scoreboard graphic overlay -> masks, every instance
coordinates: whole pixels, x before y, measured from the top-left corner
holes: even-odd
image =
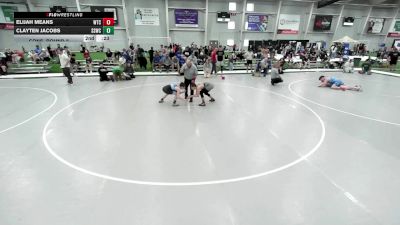
[[[14,37],[19,40],[38,41],[67,41],[100,42],[109,41],[114,33],[114,16],[113,12],[34,12],[14,12]]]

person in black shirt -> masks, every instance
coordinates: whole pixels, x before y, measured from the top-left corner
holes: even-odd
[[[114,56],[116,60],[120,60],[119,59],[121,56],[121,52],[117,50],[114,52]]]
[[[108,49],[106,53],[107,60],[111,62],[112,60],[113,62],[112,54],[113,56],[113,54],[109,48]]]
[[[54,56],[54,54],[53,49],[52,51],[50,44],[49,46],[48,44],[47,49],[49,53],[51,58],[55,57]]]
[[[222,79],[224,79],[224,76],[222,75],[223,73],[223,64],[224,56],[224,52],[221,45],[220,47],[219,45],[219,48],[217,52],[216,51],[217,57],[217,67],[221,67],[220,68]]]
[[[146,69],[147,63],[147,61],[145,57],[144,49],[139,46],[141,45],[137,45],[137,55],[138,61],[140,68]]]
[[[81,53],[84,53],[86,49],[86,47],[82,44],[80,45],[81,49]]]
[[[394,47],[392,51],[389,53],[389,57],[388,62],[389,60],[390,71],[394,71],[396,70],[397,60],[398,62],[399,53],[396,47]]]
[[[153,47],[151,47],[151,48],[148,52],[149,56],[150,64],[153,65],[154,53]]]
[[[98,71],[100,76],[100,80],[101,82],[103,81],[107,81],[112,80],[110,81],[114,82],[114,80],[113,76],[107,76],[108,71],[106,67],[105,67],[103,63],[101,63],[99,68]]]
[[[78,65],[77,67],[75,56],[77,55],[73,54],[72,53],[70,60],[70,67],[72,70],[72,75],[75,76],[76,71],[77,73]]]

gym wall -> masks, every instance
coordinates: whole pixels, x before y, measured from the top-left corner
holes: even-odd
[[[125,0],[128,17],[128,24],[129,31],[127,35],[122,7],[117,7],[119,23],[115,30],[114,41],[105,43],[105,48],[120,49],[128,46],[128,37],[141,37],[139,43],[146,48],[150,46],[158,47],[160,38],[169,36],[172,41],[187,45],[193,42],[202,45],[210,40],[216,40],[225,45],[228,39],[233,39],[237,45],[243,44],[243,40],[264,40],[273,39],[276,28],[277,13],[279,1],[271,0],[250,0],[246,2],[255,4],[255,13],[264,12],[269,15],[268,32],[253,32],[243,31],[241,41],[242,19],[243,15],[247,21],[247,14],[242,14],[244,2],[236,0],[209,0],[208,9],[208,20],[207,31],[205,31],[205,10],[199,10],[199,28],[189,31],[176,29],[173,7],[206,8],[206,0],[168,0],[169,9],[166,9],[166,0]],[[361,6],[345,6],[342,17],[351,16],[355,17],[354,26],[350,27],[341,26],[343,18],[339,18],[341,5],[333,5],[318,9],[314,7],[311,21],[306,35],[306,29],[312,3],[295,1],[283,1],[281,10],[281,14],[292,14],[301,16],[299,35],[277,35],[275,39],[304,39],[312,41],[325,41],[329,43],[346,35],[367,43],[370,50],[377,49],[379,44],[383,42],[388,46],[392,45],[394,38],[386,38],[385,35],[391,25],[391,20],[397,9],[393,8],[380,8],[374,7],[371,13],[371,18],[385,18],[385,25],[381,34],[365,34],[364,24],[367,18],[369,7]],[[136,26],[134,22],[134,7],[158,8],[160,17],[160,26]],[[69,11],[77,11],[76,0],[31,0],[30,11],[49,11],[49,6],[58,5],[67,6]],[[235,23],[235,30],[229,30],[226,23],[217,23],[217,11],[228,11],[228,1],[236,1],[238,15],[230,17]],[[13,30],[0,30],[0,50],[9,47],[19,49],[23,45],[28,49],[32,48],[36,43],[16,43],[13,38]],[[315,14],[333,15],[331,30],[327,32],[319,32],[313,31],[313,26]],[[82,11],[91,11],[85,4],[106,5],[114,4],[121,5],[123,0],[80,0]],[[73,49],[78,49],[81,43],[66,43]],[[167,16],[169,20],[169,30],[167,27],[166,20]],[[19,0],[21,6],[25,0]],[[339,22],[336,34],[334,30]],[[42,47],[48,43],[41,43]],[[143,37],[152,37],[147,39]]]

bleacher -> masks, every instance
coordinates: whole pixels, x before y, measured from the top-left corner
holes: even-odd
[[[25,74],[44,73],[48,73],[49,71],[50,66],[46,63],[37,63],[39,64],[33,63],[31,60],[29,63],[29,61],[25,63],[15,64],[10,64],[8,68],[8,73],[11,74]]]

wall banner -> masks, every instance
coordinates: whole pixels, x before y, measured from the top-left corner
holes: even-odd
[[[175,9],[174,13],[175,15],[175,26],[180,27],[198,27],[198,10],[190,9]]]
[[[367,33],[381,33],[384,26],[385,19],[376,18],[373,18],[369,19],[367,27]]]
[[[253,14],[249,14],[247,17],[246,30],[251,31],[258,31],[263,32],[267,31],[268,20],[268,16],[267,15]]]
[[[300,19],[300,15],[281,14],[279,19],[278,30],[278,34],[297,34],[299,33]]]
[[[389,37],[400,37],[400,20],[395,20],[392,26],[389,31],[388,36]]]
[[[159,12],[158,8],[134,8],[134,13],[135,25],[142,25],[155,26],[159,26]]]

